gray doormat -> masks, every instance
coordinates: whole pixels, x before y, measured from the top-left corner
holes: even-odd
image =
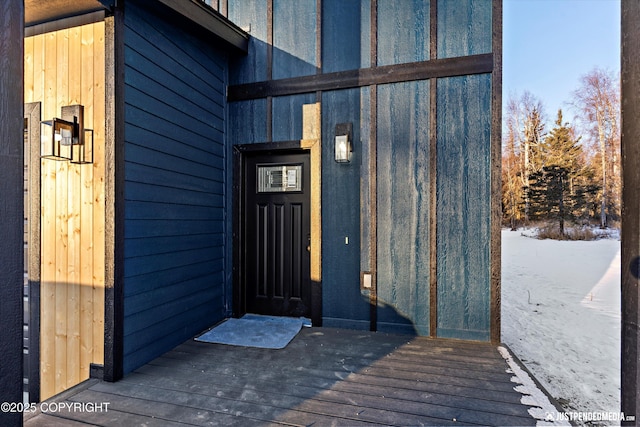
[[[282,349],[293,339],[303,326],[311,326],[310,320],[303,318],[277,317],[251,314],[247,314],[240,319],[230,318],[210,330],[195,338],[196,341],[250,347],[274,349]]]

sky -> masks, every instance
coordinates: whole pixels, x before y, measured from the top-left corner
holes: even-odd
[[[573,114],[570,109],[571,93],[578,88],[580,77],[597,67],[610,70],[618,74],[620,67],[620,2],[616,0],[503,0],[503,96],[504,106],[513,95],[518,96],[527,90],[543,101],[549,125],[555,120],[558,108],[562,108],[565,118],[570,121]]]

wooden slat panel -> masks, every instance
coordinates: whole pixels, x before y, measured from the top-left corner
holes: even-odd
[[[100,223],[104,222],[104,200],[94,196],[102,193],[103,180],[94,181],[93,170],[104,170],[104,162],[99,159],[101,153],[96,153],[97,163],[92,166],[81,166],[48,160],[41,160],[42,186],[41,215],[41,338],[41,398],[45,399],[89,377],[89,363],[100,363],[103,357],[101,348],[96,348],[95,344],[103,340],[103,288],[94,291],[95,282],[100,281],[104,267],[103,244],[103,226],[94,229],[94,214]],[[104,23],[97,23],[26,38],[25,62],[32,64],[26,69],[25,81],[29,82],[25,92],[25,102],[42,102],[42,120],[61,116],[61,107],[81,103],[85,108],[85,126],[90,129],[95,123],[104,130],[104,83],[94,80],[94,69],[98,69],[97,79],[104,79],[104,48],[99,45],[104,43]],[[100,36],[98,43],[94,43],[94,33]]]
[[[72,386],[89,376],[89,362],[82,357],[87,354],[83,351],[83,325],[91,320],[84,317],[82,290],[85,286],[82,281],[83,277],[83,264],[82,260],[83,246],[83,236],[90,228],[83,227],[82,219],[83,196],[82,173],[84,168],[79,165],[70,165],[68,185],[76,187],[69,192],[69,202],[68,206],[69,218],[69,255],[68,262],[69,274],[68,278],[69,294],[69,319],[68,323],[69,333],[67,368],[68,375],[67,380],[68,386]],[[87,68],[92,70],[93,66],[83,62],[82,52],[83,48],[81,27],[75,27],[67,31],[69,55],[68,60],[68,88],[67,105],[76,105],[81,104],[83,75],[78,71]]]
[[[42,166],[43,171],[42,212],[42,256],[43,266],[42,271],[41,320],[41,337],[48,337],[41,342],[41,398],[46,398],[56,393],[56,376],[57,372],[56,357],[56,325],[57,315],[55,307],[57,289],[56,266],[56,210],[57,166],[55,162],[43,161]],[[57,107],[56,98],[56,64],[55,60],[56,44],[55,34],[44,34],[42,74],[43,117],[51,117]]]
[[[82,378],[88,377],[90,364],[94,359],[95,344],[99,341],[94,337],[93,329],[94,319],[94,293],[93,289],[94,275],[94,269],[99,270],[100,266],[94,266],[94,258],[93,253],[95,249],[93,235],[93,212],[94,208],[93,203],[93,167],[82,166],[80,170],[79,188],[81,200],[80,225],[81,231],[81,239],[80,243],[81,251],[80,269],[81,283],[81,302],[82,306],[81,317],[80,366]],[[93,32],[90,25],[79,28],[80,46],[80,54],[82,65],[80,76],[80,103],[85,104],[93,104],[94,60]],[[91,129],[93,125],[92,109],[85,105],[85,128]]]
[[[34,37],[25,38],[24,43],[24,95],[25,103],[32,102],[34,95],[34,70],[36,58],[35,57],[36,52],[34,50]]]

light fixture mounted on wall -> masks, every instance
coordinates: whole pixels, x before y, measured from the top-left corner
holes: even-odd
[[[335,130],[335,161],[339,163],[349,163],[351,160],[353,150],[352,133],[352,123],[341,123],[336,125]]]
[[[93,130],[84,128],[84,107],[81,105],[70,106],[62,107],[62,119],[58,118],[41,122],[41,158],[63,161],[68,161],[75,164],[88,164],[93,163]]]

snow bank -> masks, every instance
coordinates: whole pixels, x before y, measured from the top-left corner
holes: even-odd
[[[520,231],[502,231],[502,339],[559,403],[567,410],[587,412],[598,411],[620,411],[620,241],[612,239],[589,241],[567,241],[539,240],[522,236]]]

